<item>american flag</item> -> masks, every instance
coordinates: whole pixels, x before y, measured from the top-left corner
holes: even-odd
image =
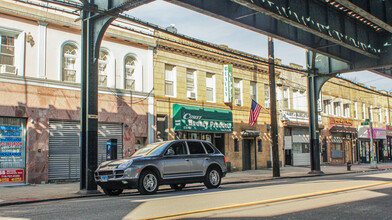
[[[256,101],[252,100],[252,104],[251,106],[249,120],[249,124],[253,127],[256,122],[261,109],[262,108]]]

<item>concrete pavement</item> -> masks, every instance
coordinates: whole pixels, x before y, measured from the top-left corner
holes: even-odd
[[[89,194],[79,193],[79,182],[74,182],[72,183],[64,183],[42,184],[4,185],[0,185],[0,206],[12,205],[42,201],[46,201],[96,196],[105,196],[101,193]],[[242,171],[228,173],[226,177],[222,179],[222,184],[231,184],[244,182],[261,181],[274,179],[272,176],[272,168],[266,169]],[[347,171],[347,166],[322,166],[321,169],[325,175],[332,175],[343,174],[353,172],[367,172],[378,171],[374,169],[370,169],[370,164],[365,164],[363,165],[354,165],[351,167],[351,171]],[[281,178],[297,178],[315,176],[307,173],[311,170],[307,167],[294,167],[289,166],[280,168],[281,174]],[[383,163],[378,165],[378,170],[392,169],[392,163]],[[123,193],[136,193],[138,190],[128,190]],[[163,186],[159,189],[168,189],[168,187]]]

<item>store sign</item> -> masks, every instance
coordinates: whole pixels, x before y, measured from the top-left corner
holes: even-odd
[[[228,110],[217,109],[183,105],[173,104],[173,129],[176,131],[199,131],[218,132],[222,132],[229,133],[233,131],[233,127],[232,112]]]
[[[232,65],[224,65],[224,101],[225,103],[229,103],[233,102],[233,72]]]
[[[386,131],[385,129],[377,128],[373,128],[373,139],[386,139]],[[370,138],[370,128],[368,127],[360,127],[358,130],[358,138]]]
[[[24,169],[0,169],[0,183],[15,183],[24,182]]]
[[[349,119],[335,118],[329,118],[330,120],[330,124],[339,124],[351,126],[353,125],[353,120]]]

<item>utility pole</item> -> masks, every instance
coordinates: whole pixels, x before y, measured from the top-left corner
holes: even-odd
[[[279,157],[278,138],[277,116],[276,101],[276,84],[275,79],[274,56],[274,48],[273,41],[272,37],[268,37],[268,47],[269,69],[269,77],[270,99],[270,106],[271,128],[271,135],[272,147],[273,173],[273,177],[280,177]]]

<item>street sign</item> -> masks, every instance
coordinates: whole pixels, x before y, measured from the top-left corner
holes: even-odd
[[[362,122],[361,125],[369,125],[369,122]]]
[[[364,121],[369,122],[370,122],[370,119],[367,119]]]

